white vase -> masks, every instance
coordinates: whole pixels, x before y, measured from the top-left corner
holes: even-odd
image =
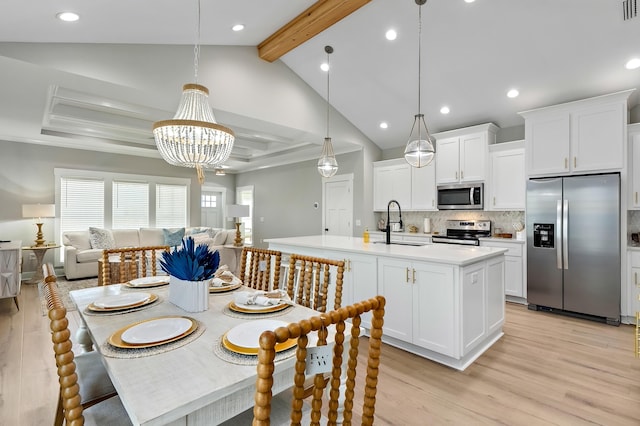
[[[174,276],[170,276],[169,291],[169,301],[188,312],[200,312],[208,309],[209,291],[209,286],[210,280],[198,281],[190,281],[182,280]]]

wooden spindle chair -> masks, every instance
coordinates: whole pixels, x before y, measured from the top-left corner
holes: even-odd
[[[282,413],[272,413],[272,392],[275,352],[276,344],[285,342],[289,339],[297,339],[295,374],[292,392],[285,392],[275,398],[291,398],[289,408],[291,425],[300,425],[303,420],[303,410],[304,386],[308,338],[309,333],[318,332],[318,346],[327,345],[328,327],[335,324],[335,330],[327,418],[327,424],[334,425],[338,422],[339,400],[343,400],[342,425],[352,425],[356,377],[356,371],[359,351],[361,314],[372,311],[372,317],[367,356],[366,374],[362,396],[362,425],[372,425],[374,420],[375,406],[385,301],[384,297],[377,296],[373,298],[279,328],[274,331],[264,331],[260,337],[259,345],[255,402],[253,413],[253,426],[270,425],[272,416],[283,418]],[[304,424],[317,424],[321,419],[322,399],[326,384],[323,374],[316,374],[310,411],[310,419],[304,419]],[[346,368],[346,385],[343,397],[340,396],[340,390],[344,353],[347,357]],[[273,407],[283,407],[287,404],[273,404]],[[348,327],[350,332],[344,333]]]
[[[279,288],[282,253],[279,251],[249,247],[244,247],[242,251],[241,260],[240,279],[245,286],[258,290],[269,291]]]
[[[335,296],[333,309],[341,308],[344,267],[345,263],[344,260],[336,260],[291,254],[290,256],[286,289],[289,296],[295,303],[305,306],[320,312],[326,312],[327,306],[327,299],[332,275],[335,275]]]
[[[85,413],[93,424],[124,425],[130,425],[131,423],[112,383],[100,359],[101,355],[97,352],[89,352],[81,354],[76,357],[72,349],[73,344],[70,338],[71,334],[68,326],[67,311],[59,294],[55,272],[51,264],[43,265],[44,280],[43,289],[47,304],[54,352],[60,388],[54,426],[60,426],[64,423],[69,426],[77,426],[85,424]]]
[[[102,285],[110,285],[112,276],[110,258],[114,256],[118,258],[119,273],[120,281],[149,276],[156,276],[158,271],[157,266],[161,251],[170,251],[170,247],[166,245],[154,246],[107,249],[103,250],[102,259],[102,269],[100,272],[102,280]]]

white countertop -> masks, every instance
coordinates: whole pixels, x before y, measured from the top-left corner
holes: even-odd
[[[475,247],[444,244],[433,244],[421,246],[412,246],[378,243],[364,243],[362,238],[357,237],[321,236],[310,236],[268,239],[265,240],[272,248],[274,244],[281,245],[297,246],[318,249],[331,250],[398,258],[402,259],[440,263],[462,266],[471,264],[503,254],[508,249],[493,247]]]

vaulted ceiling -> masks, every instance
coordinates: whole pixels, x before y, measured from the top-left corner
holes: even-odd
[[[640,69],[626,70],[625,63],[633,57],[640,58],[640,17],[634,17],[636,1],[568,0],[477,0],[471,3],[461,0],[428,0],[422,11],[422,110],[432,133],[491,121],[503,128],[523,125],[520,111],[638,87],[640,83]],[[325,60],[324,45],[333,45],[331,77],[331,103],[334,109],[376,146],[386,150],[404,145],[418,107],[418,7],[413,0],[334,1],[291,0],[201,0],[202,27],[199,42],[204,46],[239,46],[255,48],[254,55],[287,67],[313,90],[318,101],[326,96],[326,74],[319,69]],[[18,42],[180,46],[195,43],[196,1],[154,0],[95,2],[68,0],[63,9],[80,13],[80,21],[66,24],[54,18],[64,7],[60,3],[46,0],[5,0],[0,20],[0,54],[22,61],[28,60],[14,52],[20,48],[4,49],[3,44]],[[149,121],[167,118],[180,96],[174,87],[167,87],[161,101],[142,107],[131,100],[120,99],[119,112],[86,106],[105,101],[91,98],[91,87],[51,87],[37,115],[42,138],[60,142],[74,137],[67,122],[103,122],[90,130],[86,144],[102,150],[107,142],[126,148],[149,145]],[[261,113],[251,113],[252,120],[241,120],[238,111],[214,105],[218,121],[235,129],[238,139],[235,162],[230,162],[232,169],[239,171],[311,158],[319,152],[326,118],[323,112],[317,114],[318,125],[285,125]],[[16,129],[0,129],[1,138],[29,142],[35,138]],[[90,68],[79,54],[72,72],[79,75]],[[21,68],[4,67],[0,71],[3,80],[20,79],[10,71]],[[11,89],[4,87],[0,103],[15,102]],[[353,145],[333,139],[341,153],[356,149]],[[182,63],[188,79],[193,62],[187,57]],[[508,98],[505,93],[514,87],[520,91],[518,98]],[[384,37],[389,28],[398,32],[393,42]],[[231,26],[240,22],[246,29],[234,33]],[[632,5],[631,16],[625,16],[623,5]],[[439,113],[442,106],[450,107],[447,116]],[[632,107],[638,104],[637,92],[631,98]],[[381,121],[389,124],[385,130],[380,127]],[[47,64],[56,62],[53,53]]]

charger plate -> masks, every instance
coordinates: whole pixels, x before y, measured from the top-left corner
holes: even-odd
[[[291,303],[281,303],[277,305],[261,306],[263,305],[251,305],[237,304],[233,301],[228,304],[228,308],[232,311],[248,314],[256,314],[277,312],[286,309]]]
[[[209,289],[209,293],[224,293],[235,290],[241,287],[243,283],[232,284],[234,285],[216,287],[210,286]]]
[[[132,309],[137,308],[153,303],[158,299],[158,295],[151,293],[126,293],[129,294],[139,294],[146,297],[145,299],[135,303],[113,307],[106,307],[96,306],[95,302],[88,305],[87,308],[89,311],[98,312],[114,312]]]
[[[225,349],[243,355],[257,355],[259,347],[259,338],[262,333],[267,330],[274,330],[279,327],[287,326],[289,324],[283,321],[264,319],[240,324],[227,331],[222,338],[222,344]],[[297,344],[297,339],[290,339],[287,341],[276,345],[275,349],[276,353],[289,349]]]
[[[128,287],[137,288],[141,288],[156,287],[165,285],[169,284],[169,280],[170,280],[169,276],[150,276],[146,277],[137,278],[129,281],[124,284]]]
[[[115,347],[128,349],[139,348],[147,348],[161,345],[179,340],[189,335],[195,331],[198,323],[194,319],[187,317],[168,316],[151,319],[134,323],[122,328],[110,336],[108,343]],[[157,333],[152,329],[157,326],[166,328],[159,333]],[[149,333],[147,339],[142,337],[147,330]],[[166,324],[173,321],[180,324]],[[127,333],[124,339],[123,338],[123,333]],[[131,343],[137,341],[142,343]]]

